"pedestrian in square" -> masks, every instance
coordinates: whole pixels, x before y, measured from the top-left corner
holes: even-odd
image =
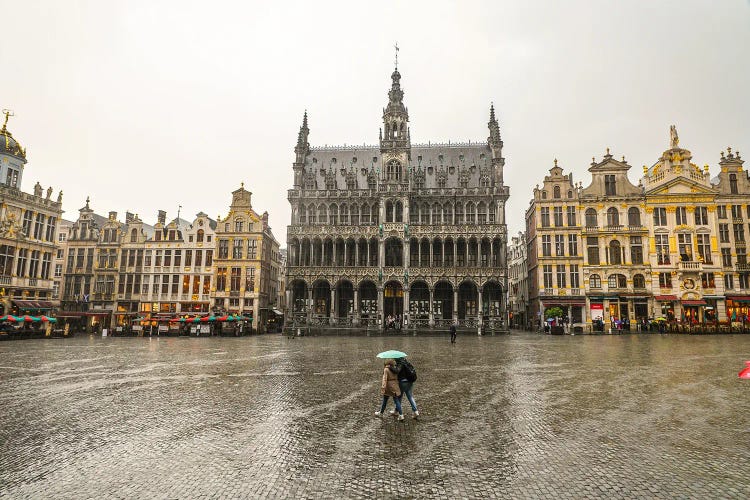
[[[401,404],[401,391],[399,386],[398,375],[391,370],[390,367],[395,367],[396,363],[394,359],[387,359],[384,364],[383,374],[381,381],[381,389],[382,403],[379,411],[375,411],[375,416],[379,417],[383,415],[386,409],[389,397],[393,397],[396,411],[398,414],[398,420],[404,420]]]
[[[412,409],[412,418],[417,419],[419,418],[419,412],[412,393],[413,384],[416,380],[416,371],[406,358],[401,358],[396,361],[395,365],[388,365],[388,367],[393,373],[397,374],[399,386],[402,396],[403,397],[405,395]],[[396,416],[396,410],[393,410],[389,413],[393,416]]]
[[[454,344],[456,343],[457,334],[456,333],[456,327],[455,322],[451,324],[450,329],[451,343]]]

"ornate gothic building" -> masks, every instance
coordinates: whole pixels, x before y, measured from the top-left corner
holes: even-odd
[[[435,144],[411,144],[408,111],[404,104],[398,69],[393,74],[378,146],[309,147],[307,114],[305,114],[295,149],[294,184],[288,195],[293,214],[288,233],[287,285],[289,325],[311,324],[341,327],[384,326],[387,316],[401,317],[405,328],[447,328],[451,321],[468,328],[505,329],[507,280],[505,204],[510,192],[503,182],[502,141],[493,106],[490,111],[489,138],[482,142]]]

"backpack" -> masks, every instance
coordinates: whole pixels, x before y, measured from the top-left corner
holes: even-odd
[[[409,382],[414,383],[417,379],[417,375],[416,370],[407,359],[403,359],[401,365],[401,369],[399,375],[399,379],[405,379]]]

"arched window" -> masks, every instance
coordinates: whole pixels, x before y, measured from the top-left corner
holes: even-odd
[[[487,221],[487,207],[485,202],[481,201],[478,205],[477,214],[477,218],[478,218],[477,222],[480,224],[485,224]]]
[[[325,205],[321,204],[318,209],[318,222],[321,224],[327,224],[327,209]]]
[[[403,206],[401,202],[402,201],[397,201],[395,205],[395,222],[403,222]]]
[[[730,191],[731,194],[736,194],[738,193],[737,180],[737,175],[733,173],[729,175]]]
[[[197,242],[203,242],[204,238],[204,231],[201,229],[200,228],[197,232],[196,239]]]
[[[130,241],[131,242],[137,242],[137,231],[134,227],[131,232]]]
[[[333,225],[338,225],[338,206],[335,204],[331,204],[329,208],[329,214],[330,224]]]
[[[542,191],[542,199],[547,199],[547,193],[546,191]]]
[[[386,218],[386,222],[392,222],[394,221],[393,216],[394,216],[393,211],[393,204],[391,201],[387,201],[385,206]]]
[[[558,199],[562,196],[561,195],[560,186],[555,185],[553,189],[553,198]]]
[[[610,226],[619,226],[619,214],[618,210],[614,207],[610,207],[607,211],[607,225]]]
[[[621,274],[613,274],[608,277],[608,284],[609,288],[627,288],[627,281],[625,276]]]
[[[343,225],[349,225],[349,218],[348,207],[346,204],[342,204],[340,208],[340,223]]]
[[[397,181],[401,179],[401,173],[402,167],[400,162],[396,160],[392,160],[387,163],[386,170],[386,176],[387,180],[397,180]]]
[[[620,265],[622,262],[622,257],[621,246],[618,240],[612,240],[609,245],[609,264],[616,265]]]
[[[590,208],[585,211],[585,221],[586,227],[598,227],[598,222],[597,214],[596,209]]]
[[[598,289],[601,288],[601,279],[599,275],[597,274],[592,274],[589,279],[590,287],[590,288],[594,289]]]
[[[441,206],[437,203],[435,203],[432,208],[432,223],[435,224],[442,224],[442,211]]]
[[[306,208],[304,205],[300,205],[299,208],[299,220],[300,224],[306,224],[307,220],[306,212]]]
[[[637,274],[633,276],[633,284],[634,288],[638,289],[642,289],[645,288],[645,281],[644,276],[640,274]]]
[[[571,199],[573,198],[573,194],[572,190],[569,190],[567,194],[567,196],[570,200]]]
[[[630,207],[628,210],[628,226],[641,226],[640,214],[640,210],[636,207]]]
[[[472,224],[476,223],[475,222],[475,216],[476,210],[475,206],[473,202],[469,202],[467,205],[466,210],[466,222]]]
[[[361,209],[361,218],[362,224],[369,224],[371,223],[370,218],[370,208],[368,204],[364,204]]]

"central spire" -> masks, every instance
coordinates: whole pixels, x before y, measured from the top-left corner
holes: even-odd
[[[391,87],[388,93],[388,103],[383,112],[384,133],[381,134],[381,149],[386,148],[399,148],[409,147],[408,109],[404,106],[403,99],[404,93],[400,85],[401,75],[396,67],[391,75],[392,83]]]

